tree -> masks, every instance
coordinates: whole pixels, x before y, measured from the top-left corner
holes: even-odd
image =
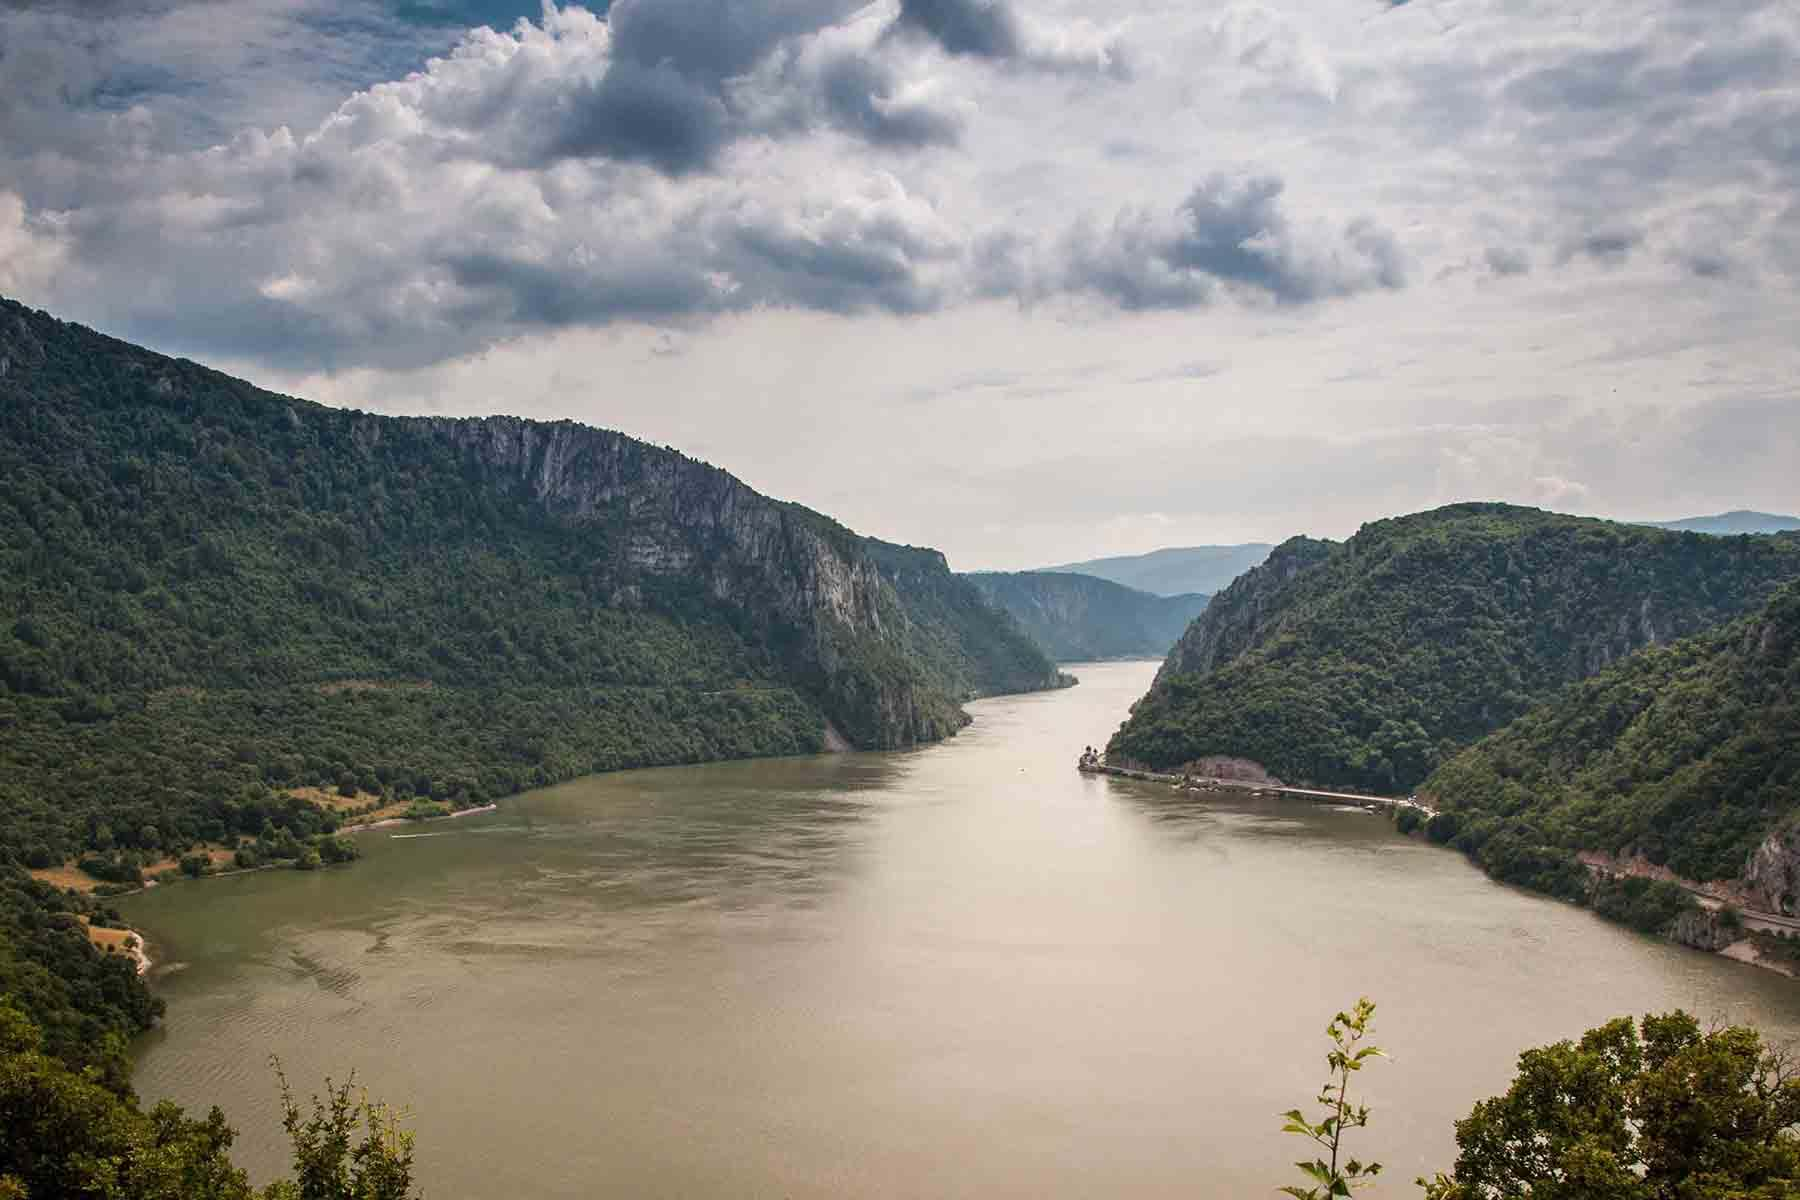
[[[1326,1156],[1295,1163],[1313,1182],[1310,1187],[1286,1186],[1281,1191],[1299,1200],[1326,1200],[1349,1196],[1355,1188],[1363,1186],[1383,1169],[1380,1163],[1363,1163],[1352,1157],[1340,1163],[1345,1132],[1367,1126],[1369,1108],[1350,1103],[1348,1088],[1351,1074],[1361,1070],[1367,1059],[1384,1056],[1380,1048],[1362,1045],[1376,1006],[1366,998],[1360,999],[1351,1012],[1338,1012],[1326,1029],[1334,1045],[1327,1057],[1330,1074],[1322,1086],[1316,1101],[1326,1112],[1318,1123],[1310,1122],[1299,1108],[1285,1113],[1284,1131],[1304,1136],[1318,1145]]]
[[[1570,1041],[1526,1051],[1520,1057],[1518,1075],[1505,1095],[1482,1101],[1456,1126],[1459,1151],[1454,1174],[1419,1181],[1429,1200],[1776,1200],[1800,1194],[1800,1081],[1783,1055],[1767,1050],[1754,1028],[1739,1026],[1705,1032],[1686,1012],[1644,1017],[1642,1023],[1622,1017]]]
[[[371,1100],[363,1090],[352,1099],[354,1079],[336,1087],[327,1079],[324,1098],[311,1096],[311,1114],[303,1116],[277,1060],[274,1064],[280,1081],[285,1127],[293,1143],[295,1179],[274,1184],[264,1192],[265,1200],[410,1200],[414,1136],[400,1127],[399,1115],[387,1106]]]
[[[235,1134],[217,1107],[198,1120],[166,1101],[144,1111],[121,1075],[113,1079],[97,1067],[78,1069],[44,1049],[41,1032],[10,1000],[0,999],[0,1200],[412,1200],[413,1141],[393,1111],[361,1092],[352,1100],[352,1083],[335,1088],[327,1080],[325,1100],[313,1097],[311,1116],[303,1116],[277,1063],[286,1128],[294,1145],[294,1176],[256,1193],[228,1155]]]
[[[192,1120],[166,1101],[145,1113],[129,1095],[107,1086],[97,1070],[73,1071],[59,1059],[42,1053],[40,1033],[15,1007],[0,1001],[0,1196],[26,1196],[33,1200],[252,1200],[246,1177],[227,1158],[233,1134],[216,1107],[202,1120]]]

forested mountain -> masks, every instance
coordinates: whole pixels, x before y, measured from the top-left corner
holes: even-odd
[[[1800,575],[1800,535],[1724,538],[1655,530],[1496,504],[1465,504],[1367,525],[1344,544],[1294,538],[1217,597],[1172,651],[1152,687],[1108,746],[1114,758],[1168,767],[1213,754],[1252,759],[1284,779],[1394,791],[1415,787],[1454,752],[1513,720],[1569,683],[1593,675],[1643,647],[1694,635],[1760,608],[1781,584]]]
[[[1161,596],[1217,593],[1247,570],[1263,562],[1273,547],[1262,542],[1237,545],[1166,548],[1140,555],[1112,557],[1043,568],[1043,572],[1072,573],[1095,577]]]
[[[1693,532],[1724,536],[1781,532],[1800,530],[1800,518],[1745,510],[1736,510],[1712,516],[1697,517],[1665,522],[1643,522],[1648,526],[1677,531]]]
[[[991,603],[1005,610],[1048,656],[1064,662],[1102,659],[1163,656],[1210,599],[1205,595],[1158,596],[1095,577],[1052,572],[982,572],[965,576]]]
[[[946,736],[966,720],[959,703],[973,695],[1055,686],[1057,672],[1020,631],[929,551],[875,543],[810,510],[762,497],[723,471],[615,433],[563,422],[389,418],[307,404],[0,300],[0,856],[50,863],[81,851],[146,855],[285,828],[305,836],[331,821],[292,793],[303,785],[467,802],[604,768],[818,750],[830,724],[857,747],[897,747]]]
[[[1442,811],[1435,834],[1470,852],[1498,875],[1556,890],[1559,877],[1580,880],[1571,853],[1585,849],[1644,859],[1692,880],[1745,880],[1758,907],[1793,913],[1800,899],[1800,639],[1800,583],[1781,590],[1762,611],[1701,635],[1641,651],[1591,678],[1571,686],[1509,725],[1449,759],[1423,785]]]

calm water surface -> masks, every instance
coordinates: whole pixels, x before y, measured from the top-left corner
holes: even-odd
[[[1492,884],[1454,854],[1406,840],[1368,814],[1273,801],[1223,802],[1074,773],[1079,747],[1104,740],[1152,678],[1154,663],[1079,667],[1076,690],[975,704],[976,723],[950,743],[914,752],[672,768],[592,778],[506,801],[498,812],[413,832],[361,834],[364,862],[333,873],[269,872],[156,890],[130,902],[128,914],[148,933],[170,1015],[141,1047],[135,1084],[146,1098],[221,1105],[241,1131],[239,1158],[264,1178],[284,1165],[270,1053],[302,1084],[355,1069],[375,1094],[411,1106],[426,1194],[447,1197],[1238,1197],[1270,1195],[1299,1151],[1274,1114],[1309,1099],[1321,1078],[1326,1018],[1363,992],[1379,1001],[1379,1040],[1393,1056],[1363,1074],[1376,1116],[1362,1148],[1388,1162],[1387,1196],[1415,1195],[1413,1175],[1450,1165],[1452,1119],[1506,1084],[1516,1052],[1624,1013],[1683,1006],[1705,1017],[1753,1021],[1784,1038],[1800,1034],[1800,983],[1639,937],[1579,910]]]

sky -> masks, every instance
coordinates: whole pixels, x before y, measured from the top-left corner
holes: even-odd
[[[0,0],[0,294],[290,394],[378,412],[571,418],[671,446],[881,538],[942,548],[957,568],[1017,568],[1181,545],[1351,534],[1364,521],[1467,499],[1496,499],[1633,520],[1739,509],[1800,512],[1800,7],[1791,0],[1409,0],[878,0],[620,0],[596,7],[489,0]]]

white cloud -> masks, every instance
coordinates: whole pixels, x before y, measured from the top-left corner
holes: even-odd
[[[28,294],[45,286],[59,267],[66,249],[52,222],[41,218],[28,220],[24,203],[16,193],[0,190],[0,292],[12,294]]]
[[[1663,517],[1701,506],[1800,507],[1789,459],[1800,420],[1792,314],[1800,308],[1800,13],[1776,0],[1727,0],[1703,13],[1675,0],[1384,5],[1298,0],[1199,6],[1177,0],[942,0],[903,7],[897,0],[619,0],[609,20],[569,5],[505,30],[464,32],[433,58],[376,18],[320,36],[311,0],[257,0],[240,8],[168,3],[0,62],[0,287],[65,315],[327,399],[373,407],[520,408],[612,425],[709,456],[759,484],[897,537],[944,544],[961,562],[1024,565],[1164,542],[1346,532],[1366,516],[1476,495]],[[67,31],[67,8],[0,12],[5,33]],[[371,75],[387,57],[419,68]]]

